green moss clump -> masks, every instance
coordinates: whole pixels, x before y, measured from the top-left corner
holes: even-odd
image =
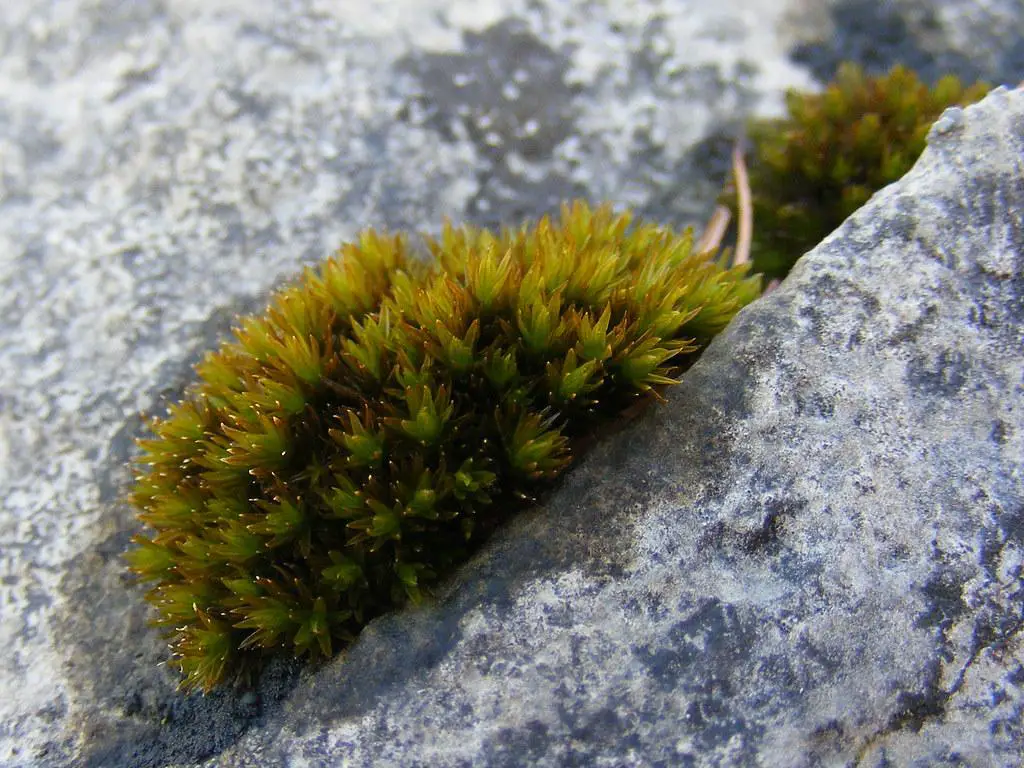
[[[759,295],[758,279],[692,251],[691,237],[578,203],[563,209],[561,220],[499,234],[447,225],[439,239],[427,239],[434,265],[411,258],[406,238],[369,232],[274,297],[265,315],[243,318],[234,339],[197,365],[200,381],[184,400],[151,425],[155,437],[143,441],[133,500],[149,530],[128,555],[132,571],[153,584],[147,598],[157,609],[185,688],[209,688],[256,665],[268,652],[327,657],[351,641],[370,618],[422,595],[424,589],[465,559],[511,512],[529,502],[568,465],[581,438],[670,383],[737,311]]]
[[[911,71],[898,65],[882,76],[868,77],[855,64],[842,65],[835,80],[820,94],[787,93],[788,118],[754,122],[749,129],[754,149],[749,171],[753,200],[753,237],[751,253],[755,272],[763,273],[768,279],[784,277],[802,254],[815,246],[880,189],[904,176],[923,152],[930,127],[946,107],[977,102],[990,88],[981,82],[965,89],[953,75],[943,78],[931,89]],[[731,205],[732,195],[725,195],[722,201]]]

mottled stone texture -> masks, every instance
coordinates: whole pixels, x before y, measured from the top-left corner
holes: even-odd
[[[932,82],[947,74],[954,74],[968,82],[980,80],[995,84],[1016,84],[1024,75],[1024,38],[1021,34],[1021,20],[1024,15],[1024,0],[827,0],[824,4],[815,0],[795,0],[787,32],[796,38],[792,53],[794,60],[807,65],[819,79],[830,80],[843,60],[855,60],[871,73],[881,73],[898,63],[914,68],[925,81]]]
[[[1002,44],[1024,21],[1020,0],[945,0],[923,17],[914,2],[870,3],[762,0],[594,2],[590,0],[293,0],[29,0],[5,4],[0,24],[0,645],[0,766],[337,765],[583,764],[587,765],[1014,764],[1021,740],[1022,375],[1021,93],[995,95],[981,107],[946,115],[923,163],[804,262],[783,289],[746,312],[672,394],[670,402],[594,451],[543,508],[518,520],[452,582],[436,604],[376,621],[349,653],[316,670],[281,662],[250,691],[180,697],[142,600],[119,561],[137,524],[123,500],[130,479],[125,466],[146,414],[182,392],[195,359],[228,332],[234,313],[258,308],[270,287],[366,225],[436,230],[442,217],[514,224],[570,194],[631,205],[663,221],[687,223],[704,217],[716,195],[731,134],[747,114],[777,111],[784,87],[809,85],[830,66],[820,47],[842,20],[849,52],[872,65],[864,30],[889,25],[884,56],[911,56],[933,68],[969,61],[975,75],[1009,83],[1017,49]]]

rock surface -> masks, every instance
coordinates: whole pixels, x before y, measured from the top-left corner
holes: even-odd
[[[138,590],[125,580],[119,558],[136,526],[122,499],[140,411],[157,411],[190,380],[189,364],[228,331],[233,313],[257,308],[269,287],[367,224],[434,229],[442,217],[514,223],[572,194],[630,204],[659,219],[684,223],[702,218],[720,183],[727,135],[748,113],[776,111],[784,87],[808,85],[831,64],[813,53],[838,20],[871,14],[853,2],[730,0],[709,4],[398,0],[362,3],[358,15],[326,1],[15,2],[0,19],[0,593],[0,766],[332,764],[340,754],[355,764],[845,764],[1016,764],[1022,738],[1021,560],[1024,547],[1021,186],[1024,95],[1004,92],[944,120],[924,161],[804,262],[784,288],[744,314],[659,410],[591,454],[544,509],[520,519],[459,576],[437,605],[376,621],[347,655],[316,671],[280,663],[248,694],[178,697]],[[1024,5],[1013,0],[974,2],[996,25],[979,23],[964,2],[948,0],[926,24],[909,1],[889,4],[898,33],[886,55],[913,50],[933,64],[952,51],[994,50],[991,40],[1024,20]],[[962,60],[991,81],[1017,82],[1013,51]]]

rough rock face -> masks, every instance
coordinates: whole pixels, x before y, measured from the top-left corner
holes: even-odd
[[[349,653],[316,670],[280,663],[251,692],[179,697],[139,590],[126,581],[119,558],[136,526],[122,500],[139,415],[180,394],[192,363],[277,281],[366,224],[434,229],[442,216],[514,223],[570,194],[614,200],[675,223],[703,217],[720,181],[721,134],[752,111],[772,112],[784,87],[812,82],[786,51],[819,73],[831,66],[814,47],[838,21],[871,16],[855,2],[731,0],[707,4],[398,0],[363,4],[359,14],[322,2],[44,0],[12,4],[0,16],[0,629],[0,766],[112,766],[320,764],[582,764],[936,764],[1015,765],[1022,738],[1021,562],[1024,557],[1022,195],[1024,94],[1003,92],[940,121],[930,151],[907,180],[885,192],[804,262],[782,289],[745,313],[661,407],[593,452],[545,507],[518,520],[456,578],[436,605],[376,621]],[[996,51],[988,40],[1024,21],[1024,6],[1014,0],[933,3],[935,19],[922,21],[911,1],[888,4],[896,31],[888,48],[944,63],[949,52]],[[970,60],[975,73],[996,81],[1019,81],[1013,51]],[[798,37],[786,26],[797,16],[809,21]]]

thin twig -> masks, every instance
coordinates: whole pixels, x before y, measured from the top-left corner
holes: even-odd
[[[726,206],[718,205],[710,217],[698,242],[695,249],[695,253],[712,253],[718,251],[727,229],[731,216],[730,210]]]
[[[737,140],[732,157],[734,179],[737,187],[738,233],[735,257],[733,261],[734,265],[746,264],[749,260],[752,236],[753,218],[750,186],[742,150]]]

